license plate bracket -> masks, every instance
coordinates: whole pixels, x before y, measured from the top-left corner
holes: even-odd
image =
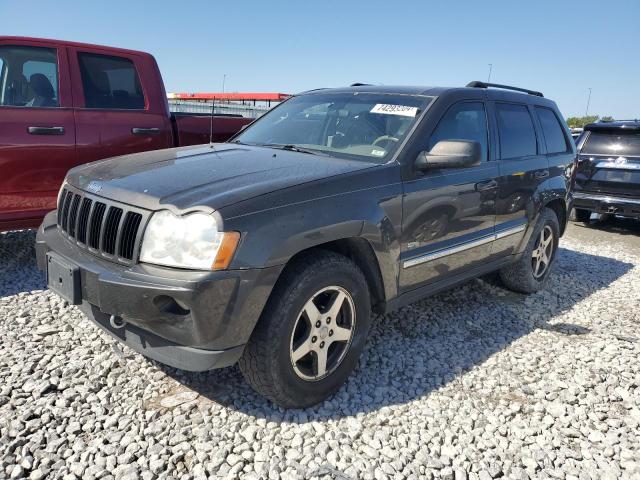
[[[52,291],[73,305],[77,305],[82,303],[80,281],[80,272],[78,267],[68,262],[53,252],[46,253],[47,275],[47,285]]]

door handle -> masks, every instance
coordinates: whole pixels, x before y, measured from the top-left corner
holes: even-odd
[[[64,135],[65,131],[64,127],[59,126],[55,127],[30,126],[29,126],[27,129],[29,134],[36,135]]]
[[[487,181],[481,182],[475,184],[475,190],[478,191],[486,191],[496,189],[498,186],[498,182],[495,180],[491,180]]]
[[[549,176],[549,170],[545,170],[539,170],[534,173],[535,178],[537,179],[541,179],[545,178]]]
[[[133,128],[132,129],[132,134],[137,135],[156,135],[160,133],[160,129],[158,128],[147,128],[135,127]]]

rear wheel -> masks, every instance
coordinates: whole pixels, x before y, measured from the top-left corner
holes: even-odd
[[[332,252],[322,251],[306,255],[287,268],[274,290],[239,363],[242,374],[255,391],[286,408],[302,408],[321,402],[339,389],[355,366],[364,346],[370,323],[370,298],[367,283],[361,271],[349,258]]]
[[[500,277],[505,286],[512,290],[523,293],[533,293],[543,288],[546,284],[557,249],[559,240],[559,223],[555,212],[546,207],[541,213],[529,242],[520,259],[515,263],[500,270]]]
[[[576,222],[588,223],[590,219],[592,211],[588,210],[575,208],[573,217]]]

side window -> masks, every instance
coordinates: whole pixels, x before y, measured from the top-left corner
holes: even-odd
[[[86,108],[110,109],[132,109],[139,110],[145,108],[145,101],[137,71],[132,61],[126,58],[86,53],[79,53],[78,57],[84,93],[85,104]]]
[[[528,109],[525,105],[497,103],[496,106],[501,152],[501,158],[506,159],[536,155],[537,151],[536,136],[531,116]]]
[[[567,141],[562,128],[556,115],[551,109],[540,107],[536,107],[536,111],[541,125],[548,153],[552,154],[566,152],[568,149]]]
[[[482,148],[483,156],[481,161],[486,161],[488,157],[488,133],[485,109],[482,102],[461,102],[450,107],[438,124],[429,141],[428,149],[430,149],[438,142],[442,140],[466,140],[479,142]]]
[[[57,54],[55,49],[36,47],[14,46],[1,46],[0,51],[0,105],[7,106],[36,107],[59,107],[58,92],[58,73]]]

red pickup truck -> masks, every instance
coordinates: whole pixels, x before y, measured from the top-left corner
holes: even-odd
[[[225,141],[253,119],[238,117],[170,113],[161,73],[153,56],[143,52],[55,40],[0,36],[0,230],[37,227],[46,213],[55,208],[58,190],[67,171],[76,165],[123,154],[181,146],[208,143],[213,131],[213,141]]]

